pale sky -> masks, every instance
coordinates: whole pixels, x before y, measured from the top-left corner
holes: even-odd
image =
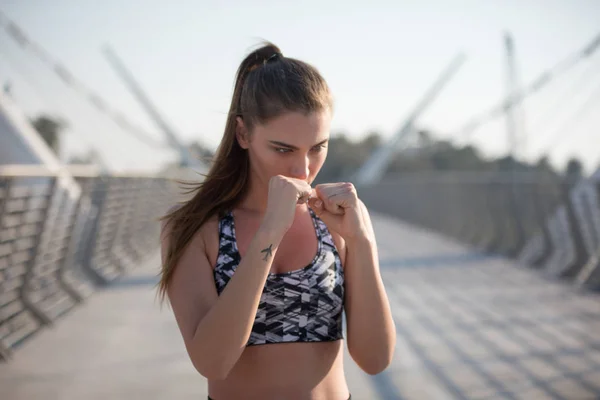
[[[264,1],[54,0],[0,0],[0,9],[83,82],[159,140],[162,136],[103,57],[101,46],[110,43],[169,122],[185,141],[199,139],[214,148],[222,136],[236,69],[247,52],[263,38],[278,44],[284,55],[301,59],[317,66],[330,85],[337,103],[331,132],[342,131],[357,139],[372,129],[388,137],[396,132],[405,118],[457,53],[465,52],[465,64],[418,120],[418,124],[459,142],[456,131],[472,117],[498,103],[506,93],[507,66],[502,34],[509,30],[515,41],[519,80],[527,84],[545,70],[586,46],[600,31],[600,0],[520,0],[325,1]],[[94,146],[116,169],[150,169],[174,154],[164,149],[153,149],[129,136],[86,104],[75,92],[64,87],[44,65],[18,48],[3,31],[0,35],[0,83],[10,79],[14,97],[28,114],[43,110],[64,115],[72,124],[66,139],[68,152]],[[525,131],[521,131],[521,155],[533,160],[549,150],[553,162],[562,167],[569,156],[579,156],[591,170],[600,164],[600,49],[524,104]],[[501,155],[508,150],[505,120],[500,118],[475,132],[472,141],[491,156]]]

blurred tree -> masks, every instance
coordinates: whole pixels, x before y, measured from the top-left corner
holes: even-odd
[[[476,148],[470,145],[462,147],[458,147],[454,145],[449,141],[443,140],[435,140],[431,132],[421,131],[417,147],[408,151],[403,151],[399,153],[390,166],[388,173],[409,172],[413,171],[450,170],[467,170],[471,171],[491,168],[491,164],[483,159],[479,154]]]
[[[571,158],[568,162],[566,166],[565,172],[565,176],[571,181],[578,181],[583,175],[583,165],[580,160],[575,158]]]
[[[495,159],[485,159],[474,145],[458,146],[447,140],[436,139],[433,132],[426,130],[417,130],[417,136],[415,142],[411,147],[400,150],[392,159],[385,175],[425,171],[491,171],[506,172],[514,170],[521,172],[529,171],[547,173],[550,181],[559,182],[559,176],[553,169],[546,156],[542,157],[535,163],[528,163],[519,161],[510,156],[506,156]],[[343,133],[333,134],[330,140],[327,159],[315,183],[332,182],[341,179],[345,179],[361,167],[372,154],[374,150],[384,142],[383,137],[378,132],[369,132],[363,139],[355,141],[351,140]],[[578,160],[573,160],[571,166],[566,168],[573,174],[580,173],[582,168]]]
[[[12,85],[10,81],[6,81],[3,86],[3,91],[5,95],[10,96],[11,96],[12,92]]]
[[[417,133],[419,146],[422,147],[428,147],[434,144],[435,142],[432,136],[433,136],[431,132],[427,130],[419,130]]]
[[[542,155],[544,156],[540,157],[535,166],[536,169],[541,172],[553,172],[553,169],[549,161],[549,159],[547,155]]]
[[[346,178],[364,164],[377,146],[381,143],[382,139],[380,135],[375,132],[371,132],[360,141],[351,141],[342,131],[331,135],[328,147],[328,153],[326,161],[317,178],[315,183],[330,182],[334,182]]]
[[[353,165],[351,158],[354,151],[353,145],[349,140],[344,133],[336,133],[331,136],[329,141],[327,158],[319,174],[315,183],[332,182],[336,181]]]
[[[87,153],[81,154],[76,154],[69,157],[68,164],[73,164],[77,165],[84,164],[96,164],[99,160],[99,156],[97,152],[91,149]]]
[[[361,147],[364,147],[368,149],[374,149],[379,146],[380,146],[383,140],[383,139],[379,133],[374,131],[370,131],[361,142]]]
[[[58,118],[45,115],[39,115],[30,120],[31,123],[42,138],[54,152],[58,157],[60,154],[60,135],[66,127],[66,123]]]
[[[506,172],[507,171],[512,171],[512,170],[517,168],[518,163],[511,155],[507,155],[507,156],[502,157],[495,161],[496,168],[497,170]]]

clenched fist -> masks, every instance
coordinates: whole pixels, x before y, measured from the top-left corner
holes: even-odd
[[[333,183],[317,185],[313,190],[308,204],[330,229],[336,232],[346,240],[355,239],[362,235],[367,235],[368,230],[363,213],[363,209],[357,195],[356,189],[352,183],[345,182],[343,183]]]

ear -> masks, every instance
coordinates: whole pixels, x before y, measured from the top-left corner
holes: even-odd
[[[248,131],[241,117],[237,116],[239,117],[236,117],[236,138],[240,147],[244,149],[248,149],[249,145],[249,138]]]

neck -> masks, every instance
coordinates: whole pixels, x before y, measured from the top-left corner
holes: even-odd
[[[236,206],[239,208],[262,217],[265,214],[268,202],[268,183],[256,178],[253,174],[249,177],[248,190],[242,201]],[[307,205],[303,205],[295,209],[298,211],[307,209]]]
[[[264,215],[267,207],[268,197],[268,183],[261,181],[251,174],[249,178],[248,187],[248,191],[240,203],[239,207],[248,211],[262,215]]]

